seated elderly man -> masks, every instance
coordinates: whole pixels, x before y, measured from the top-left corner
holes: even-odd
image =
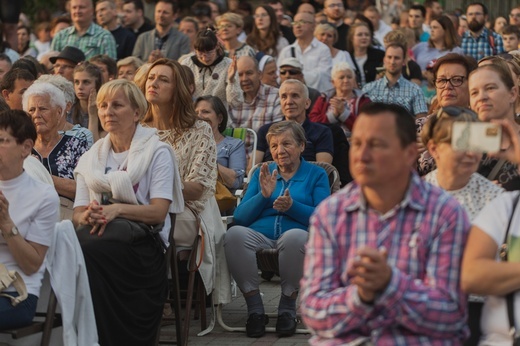
[[[240,84],[244,97],[244,102],[234,105],[230,103],[229,112],[229,121],[232,127],[236,128],[245,127],[252,129],[257,132],[262,125],[282,120],[283,117],[280,108],[280,100],[277,88],[261,83],[262,73],[259,68],[259,64],[255,58],[248,56],[241,56],[237,62],[237,70]]]
[[[381,103],[372,103],[363,107],[353,127],[351,140],[350,167],[355,181],[322,203],[311,218],[304,268],[301,302],[303,320],[313,333],[310,344],[345,345],[460,345],[468,335],[466,324],[466,298],[460,287],[460,271],[462,255],[470,225],[465,211],[455,199],[446,192],[421,180],[413,169],[417,156],[417,139],[414,117],[401,106]]]
[[[332,133],[329,128],[321,124],[311,122],[306,116],[306,110],[310,105],[310,100],[308,96],[308,89],[301,81],[289,79],[285,81],[281,86],[279,91],[282,109],[282,112],[286,120],[294,121],[302,125],[306,136],[306,144],[301,156],[308,161],[318,161],[332,163],[334,152]],[[258,134],[258,143],[256,155],[256,163],[274,160],[267,141],[266,135],[273,124],[266,124],[259,129]]]

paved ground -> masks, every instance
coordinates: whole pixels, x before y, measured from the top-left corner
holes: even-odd
[[[200,321],[191,320],[190,325],[190,330],[189,345],[213,345],[217,346],[248,345],[263,346],[272,345],[287,346],[308,344],[309,334],[297,334],[288,338],[279,338],[275,332],[267,333],[264,337],[257,339],[248,338],[244,332],[231,332],[224,330],[217,322],[213,331],[205,336],[196,336],[200,331]],[[232,302],[223,308],[223,319],[228,326],[233,327],[244,327],[247,319],[245,301],[240,294],[238,297],[234,297]],[[275,277],[271,282],[262,282],[260,287],[263,297],[266,313],[276,313],[279,299],[280,289],[279,278]],[[174,326],[163,327],[162,334],[164,338],[173,338],[175,334],[175,330]],[[274,327],[276,323],[276,318],[271,318],[268,327]],[[210,313],[210,309],[208,309],[208,324],[211,318]],[[297,328],[304,328],[303,324],[299,324]]]

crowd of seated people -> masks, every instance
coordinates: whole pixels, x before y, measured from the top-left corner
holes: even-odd
[[[199,271],[208,293],[225,286],[214,303],[229,302],[231,282],[218,282],[230,272],[247,305],[246,335],[255,339],[264,335],[268,321],[260,292],[256,251],[269,248],[278,251],[281,287],[276,330],[281,337],[295,334],[300,303],[302,320],[311,333],[310,344],[424,344],[509,345],[520,336],[510,334],[511,327],[520,328],[518,260],[516,253],[517,192],[520,188],[520,7],[513,5],[509,13],[491,13],[484,3],[474,2],[452,12],[443,11],[440,0],[425,0],[423,5],[375,4],[356,5],[351,1],[333,0],[285,3],[272,0],[254,7],[246,1],[198,0],[188,6],[175,0],[73,0],[55,13],[43,8],[29,17],[20,11],[30,10],[13,1],[0,7],[0,256],[7,269],[20,273],[28,288],[29,297],[20,303],[12,286],[4,291],[11,297],[0,297],[0,329],[15,328],[32,322],[40,290],[50,236],[58,220],[73,220],[86,262],[100,345],[153,345],[165,306],[167,287],[165,251],[171,229],[176,246],[191,247],[200,235],[204,240]],[[502,136],[499,152],[455,149],[452,125],[458,121],[476,128],[477,123],[491,123]],[[245,189],[241,202],[227,211],[234,214],[234,223],[226,231],[220,218],[215,191],[222,186],[231,193]],[[252,137],[238,138],[223,135],[226,128],[249,128],[258,134],[254,163]],[[330,197],[331,183],[324,169],[310,163],[326,163],[337,171],[342,190]],[[29,205],[23,197],[33,194],[38,202]],[[510,252],[497,262],[500,250]]]

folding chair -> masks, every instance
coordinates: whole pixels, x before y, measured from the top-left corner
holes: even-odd
[[[1,334],[9,334],[14,339],[20,339],[27,336],[39,333],[42,333],[41,346],[49,346],[52,332],[52,329],[62,326],[61,314],[56,314],[57,300],[54,292],[51,287],[46,313],[37,312],[31,325],[14,329],[4,330],[0,331]]]

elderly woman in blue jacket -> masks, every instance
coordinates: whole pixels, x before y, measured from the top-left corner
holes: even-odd
[[[329,195],[330,191],[327,174],[322,168],[311,164],[300,158],[306,143],[305,133],[301,125],[292,121],[282,121],[271,126],[266,137],[275,162],[270,164],[265,163],[253,175],[245,196],[243,200],[236,210],[234,216],[236,224],[228,230],[225,240],[225,251],[229,269],[245,298],[248,310],[248,319],[246,325],[246,332],[249,337],[262,337],[265,333],[265,326],[268,322],[259,290],[259,279],[255,252],[260,249],[274,248],[279,250],[279,263],[282,292],[278,309],[276,331],[283,336],[293,335],[296,329],[296,300],[299,288],[299,282],[303,274],[304,247],[308,236],[307,230],[310,216],[317,205]]]

